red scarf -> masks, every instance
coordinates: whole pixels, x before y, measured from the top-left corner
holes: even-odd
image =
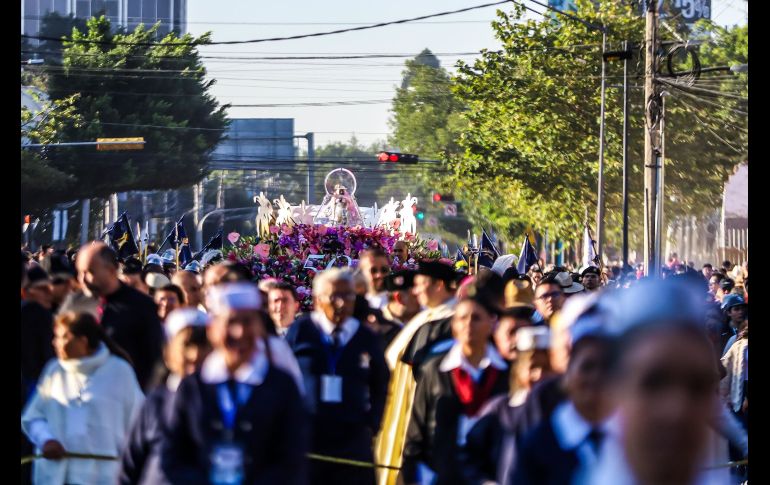
[[[497,379],[499,372],[496,368],[489,366],[483,372],[481,381],[478,384],[474,382],[469,373],[459,367],[455,368],[451,372],[452,379],[455,389],[464,408],[464,413],[468,416],[475,416],[480,409],[490,396]]]

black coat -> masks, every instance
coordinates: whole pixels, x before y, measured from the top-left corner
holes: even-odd
[[[559,485],[570,484],[579,465],[579,458],[574,450],[564,450],[559,445],[550,419],[545,419],[523,439],[518,451],[518,457],[510,485],[518,484],[537,485]]]
[[[423,364],[429,360],[435,352],[434,347],[437,343],[441,343],[449,341],[453,339],[451,326],[452,316],[448,318],[432,321],[425,324],[418,329],[408,344],[402,357],[402,361],[410,365],[412,369],[415,380],[419,380]]]
[[[106,302],[101,321],[107,333],[121,348],[127,352],[132,361],[140,386],[146,390],[149,386],[155,366],[161,360],[163,344],[165,337],[157,312],[157,306],[150,297],[122,283],[120,288],[114,293],[106,297]]]
[[[53,337],[53,314],[38,303],[31,301],[21,301],[21,348],[21,369],[23,392],[26,400],[35,386],[44,366],[55,354],[52,343]]]
[[[291,376],[278,369],[270,367],[261,385],[254,386],[248,400],[237,412],[233,440],[243,446],[245,475],[243,484],[300,484],[306,482],[307,420],[296,384]],[[171,484],[208,484],[210,452],[216,444],[224,440],[225,433],[222,415],[219,407],[216,385],[203,383],[199,371],[182,380],[178,389],[168,433],[168,439],[161,445],[161,468]]]
[[[522,438],[542,422],[548,420],[556,407],[562,402],[566,400],[567,396],[562,388],[562,376],[558,375],[546,379],[536,384],[528,395],[523,407],[522,415],[518,418],[517,425],[517,435]]]
[[[441,372],[439,368],[443,355],[431,359],[425,362],[421,376],[417,383],[411,417],[407,430],[403,455],[402,474],[406,484],[416,481],[417,462],[425,462],[437,475],[438,484],[460,484],[464,483],[459,457],[460,450],[457,433],[460,418],[464,411],[463,406],[455,389],[450,372]],[[489,398],[508,393],[508,372],[502,371],[498,375]]]
[[[311,411],[313,432],[312,449],[314,453],[330,456],[372,462],[372,441],[379,429],[384,410],[388,381],[390,375],[378,336],[362,324],[343,348],[336,366],[336,375],[342,378],[342,403],[321,402],[321,376],[331,373],[328,350],[321,331],[310,317],[306,316],[294,322],[286,336],[286,340],[297,358],[303,377],[306,408]],[[374,481],[374,470],[312,461],[311,466],[311,482],[316,483],[370,483]]]
[[[161,444],[168,431],[169,424],[171,420],[176,393],[169,390],[164,383],[149,393],[139,415],[132,425],[128,438],[128,442],[121,455],[121,468],[118,483],[122,485],[136,484],[159,485],[167,483],[160,468]]]

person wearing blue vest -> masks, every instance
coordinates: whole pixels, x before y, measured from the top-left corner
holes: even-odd
[[[385,405],[389,373],[378,336],[353,316],[355,297],[351,271],[332,268],[318,274],[313,281],[314,311],[294,322],[286,335],[286,341],[293,351],[302,371],[305,391],[305,404],[312,417],[312,453],[367,462],[373,462],[372,442],[379,429]],[[374,469],[316,460],[312,460],[310,466],[311,483],[335,483],[354,484],[375,483]]]
[[[209,288],[205,305],[213,318],[206,332],[214,350],[204,361],[200,370],[183,379],[178,388],[166,438],[161,448],[161,469],[171,484],[212,484],[216,485],[265,484],[302,484],[306,482],[307,458],[307,419],[297,385],[291,376],[271,363],[270,346],[260,346],[259,341],[265,337],[265,322],[261,321],[262,301],[257,287],[249,282],[223,283]]]

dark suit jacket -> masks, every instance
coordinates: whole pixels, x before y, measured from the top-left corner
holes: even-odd
[[[579,460],[574,450],[563,450],[559,445],[550,419],[545,419],[523,439],[520,446],[511,484],[534,485],[561,485],[570,484],[579,465]]]
[[[452,317],[429,322],[419,328],[410,341],[402,357],[402,361],[412,366],[413,375],[417,381],[419,379],[423,364],[429,360],[435,353],[433,347],[438,343],[445,342],[453,339],[451,325]]]
[[[233,440],[243,448],[245,473],[243,484],[302,484],[306,482],[307,465],[305,456],[308,450],[307,419],[297,387],[293,379],[281,370],[271,367],[268,371],[262,384],[254,386],[247,402],[237,410]],[[182,380],[178,389],[167,437],[161,448],[161,467],[169,482],[176,484],[208,484],[210,453],[216,444],[224,441],[225,432],[217,394],[217,385],[203,383],[200,373],[196,373]]]

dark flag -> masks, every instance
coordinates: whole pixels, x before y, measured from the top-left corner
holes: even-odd
[[[499,252],[495,246],[493,245],[491,240],[484,230],[482,228],[482,236],[480,245],[478,251],[478,266],[490,268],[494,265],[494,261],[499,257]]]
[[[223,245],[223,229],[220,229],[217,234],[213,236],[205,246],[198,252],[193,256],[192,260],[200,261],[200,259],[207,251],[215,249],[222,249]]]
[[[480,248],[481,252],[485,250],[490,251],[494,254],[495,259],[500,256],[500,252],[492,241],[492,240],[487,234],[483,228],[482,230],[482,236]]]
[[[166,242],[170,242],[171,246],[178,251],[179,257],[179,268],[183,267],[188,263],[193,260],[192,254],[189,245],[189,241],[186,234],[183,223],[184,215],[177,222],[158,250],[159,252]]]
[[[126,258],[139,253],[138,247],[132,234],[128,217],[125,211],[119,218],[102,233],[102,237],[107,236],[109,245],[116,251],[120,260],[122,260]]]
[[[458,247],[456,254],[456,261],[454,262],[465,261],[467,264],[467,260],[464,255],[461,249]]]
[[[530,242],[529,236],[525,233],[525,241],[523,245],[517,266],[517,269],[520,274],[526,274],[530,267],[538,262],[537,254],[535,249]]]

